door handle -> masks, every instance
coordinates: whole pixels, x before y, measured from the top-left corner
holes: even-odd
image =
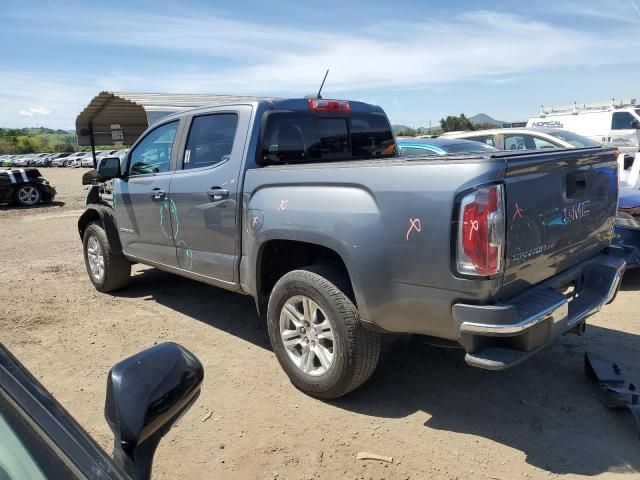
[[[229,191],[225,189],[217,188],[213,188],[207,191],[207,195],[211,201],[219,201],[229,196]]]
[[[151,195],[151,199],[154,201],[162,200],[165,196],[165,191],[162,190],[158,188],[154,188]]]

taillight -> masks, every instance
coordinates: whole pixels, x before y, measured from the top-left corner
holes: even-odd
[[[482,276],[494,275],[503,269],[503,251],[505,242],[504,202],[502,185],[492,185],[483,187],[465,196],[462,200],[460,210],[457,247],[457,268],[460,273],[469,275]]]
[[[343,100],[335,100],[313,99],[308,99],[309,106],[309,110],[316,112],[350,112],[350,105],[349,101]]]

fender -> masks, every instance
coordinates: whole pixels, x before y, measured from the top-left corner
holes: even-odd
[[[104,229],[110,244],[112,251],[117,252],[122,252],[122,245],[118,233],[114,210],[111,206],[102,204],[89,204],[86,209],[80,217],[78,221],[78,229],[81,240],[83,239],[85,228],[92,222],[99,221]]]

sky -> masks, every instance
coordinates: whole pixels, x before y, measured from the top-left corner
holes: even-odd
[[[103,2],[0,0],[0,127],[44,127],[74,129],[76,115],[101,91],[232,94],[295,97],[316,93],[326,69],[331,69],[323,91],[323,97],[360,100],[381,105],[395,125],[426,126],[447,115],[486,113],[502,121],[523,121],[547,105],[635,98],[640,94],[640,0],[516,1],[323,0],[309,3],[301,0],[167,1],[112,0]]]

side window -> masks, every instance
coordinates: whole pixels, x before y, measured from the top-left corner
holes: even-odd
[[[147,134],[141,141],[132,151],[130,156],[129,175],[131,176],[164,172],[169,170],[172,149],[179,122],[177,120],[158,127]]]
[[[525,139],[523,135],[505,135],[504,140],[504,146],[505,150],[525,150],[526,148],[525,143]]]
[[[616,130],[633,129],[637,128],[637,120],[631,113],[627,112],[615,112],[612,116],[612,130]]]
[[[495,147],[495,137],[492,135],[482,135],[484,136],[465,137],[464,139],[466,140],[470,140],[486,144],[490,146]]]
[[[193,118],[188,136],[183,163],[183,170],[212,166],[227,160],[231,154],[238,121],[237,114],[229,113],[200,116]]]
[[[533,137],[533,141],[535,146],[535,149],[547,149],[562,148],[558,146],[544,139],[542,139],[537,137]]]

